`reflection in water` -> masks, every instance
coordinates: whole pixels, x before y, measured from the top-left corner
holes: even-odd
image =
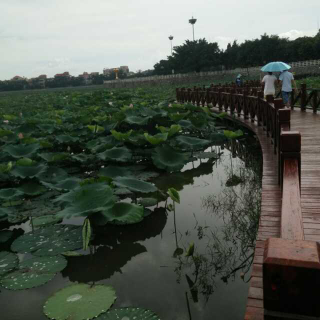
[[[223,148],[230,149],[231,153],[244,161],[246,166],[237,165],[225,166],[225,175],[230,178],[237,177],[237,183],[224,183],[219,194],[210,194],[202,199],[202,206],[206,209],[207,213],[219,218],[224,222],[222,226],[210,228],[206,225],[199,225],[195,214],[196,224],[194,228],[197,233],[198,241],[195,245],[194,253],[189,257],[181,255],[177,257],[177,264],[175,269],[178,284],[185,278],[188,285],[193,302],[198,302],[199,293],[203,295],[207,302],[214,289],[218,278],[227,284],[229,280],[234,280],[237,273],[241,272],[240,277],[247,282],[246,276],[251,267],[253,261],[255,241],[259,223],[261,195],[261,164],[260,157],[248,150],[252,145],[246,145],[239,140],[223,146]]]
[[[82,256],[72,257],[67,257],[68,265],[62,272],[63,277],[68,277],[70,281],[87,282],[94,282],[110,278],[116,272],[121,272],[121,268],[125,266],[132,258],[147,251],[146,247],[136,242],[142,241],[160,234],[166,223],[167,217],[164,208],[155,208],[153,213],[138,224],[125,226],[109,225],[95,229],[96,236],[92,243],[93,249],[91,254]]]

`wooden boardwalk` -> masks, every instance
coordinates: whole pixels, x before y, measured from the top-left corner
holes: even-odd
[[[261,206],[261,214],[256,246],[252,275],[248,296],[245,320],[264,319],[263,300],[262,265],[264,245],[264,241],[270,237],[280,237],[281,201],[281,193],[277,179],[277,156],[273,154],[273,149],[269,138],[267,138],[263,130],[250,122],[241,120],[256,133],[260,141],[263,153],[262,203]],[[314,114],[310,111],[302,112],[298,109],[291,112],[291,130],[300,131],[302,138],[301,163],[301,205],[303,217],[305,240],[320,241],[320,115]]]
[[[263,297],[262,265],[265,240],[271,237],[280,237],[281,209],[282,204],[280,187],[278,184],[278,159],[274,152],[273,146],[262,127],[259,127],[250,120],[245,120],[241,117],[237,118],[254,132],[255,132],[260,142],[263,154],[262,200],[261,205],[261,213],[253,266],[252,271],[246,311],[244,320],[264,320]],[[301,203],[303,218],[305,240],[320,241],[320,115],[314,114],[310,111],[302,112],[298,109],[291,112],[291,130],[300,132],[302,137],[301,164]],[[216,111],[219,112],[218,108],[212,108]]]

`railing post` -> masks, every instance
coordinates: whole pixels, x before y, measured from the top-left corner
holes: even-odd
[[[220,88],[218,90],[218,105],[219,111],[222,111],[222,101],[221,94],[223,90],[224,89]]]
[[[317,109],[318,97],[318,91],[316,90],[314,90],[313,95],[313,113],[317,113]]]
[[[283,176],[283,172],[284,160],[287,159],[296,159],[298,162],[299,181],[301,181],[301,135],[299,132],[295,131],[283,131],[280,135],[280,176],[281,188],[282,186]]]
[[[305,111],[306,110],[306,106],[307,96],[306,84],[301,84],[301,111]]]
[[[262,91],[258,91],[257,95],[258,99],[257,106],[257,120],[258,126],[262,125],[263,127],[263,109],[261,105],[261,101],[263,98],[263,93]]]
[[[273,130],[274,130],[273,134],[274,140],[274,153],[276,154],[279,142],[278,124],[278,111],[284,107],[282,99],[274,99],[274,106],[275,110],[274,121]]]

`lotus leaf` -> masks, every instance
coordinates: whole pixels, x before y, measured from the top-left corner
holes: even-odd
[[[179,125],[171,125],[171,127],[169,128],[161,126],[158,127],[159,130],[163,133],[168,133],[169,138],[170,137],[179,132],[180,130],[181,132],[181,126]]]
[[[45,171],[47,167],[46,166],[42,164],[38,164],[33,162],[32,165],[28,166],[19,164],[20,165],[17,165],[12,169],[10,173],[15,176],[23,179],[28,177],[29,178],[37,177],[38,176]]]
[[[135,178],[141,180],[145,180],[143,181],[150,180],[152,178],[158,177],[159,175],[159,173],[152,171],[154,172],[148,171],[133,171],[132,174],[134,177]]]
[[[79,184],[81,180],[77,178],[68,178],[55,183],[46,182],[42,181],[41,183],[47,187],[47,188],[56,190],[60,191],[67,190],[72,190],[79,186]]]
[[[31,232],[25,234],[16,239],[12,244],[11,249],[16,252],[23,253],[31,253],[37,256],[52,256],[60,254],[66,251],[70,251],[80,249],[82,246],[82,230],[81,226],[69,225],[55,225],[45,228],[41,228]]]
[[[70,156],[75,160],[83,163],[91,161],[95,158],[94,157],[93,155],[89,155],[82,153],[80,154]]]
[[[70,154],[65,152],[53,152],[51,153],[40,153],[39,155],[40,157],[48,162],[56,162],[63,161],[69,158],[70,156]]]
[[[222,133],[217,132],[210,134],[210,139],[212,143],[217,144],[221,144],[226,142],[227,141],[227,137]]]
[[[112,222],[118,224],[132,224],[137,223],[143,220],[144,212],[144,208],[141,206],[129,203],[123,202],[119,202],[114,205],[111,209],[105,210],[101,213],[105,221],[105,223],[110,222]]]
[[[149,133],[144,133],[145,138],[147,141],[153,145],[157,145],[167,140],[168,136],[168,133],[159,133],[153,136],[148,134]]]
[[[178,122],[181,127],[188,129],[195,129],[195,128],[190,120],[181,120]]]
[[[67,204],[65,208],[57,214],[59,217],[68,218],[75,216],[82,216],[86,217],[96,212],[99,212],[110,208],[114,205],[115,199],[113,195],[112,190],[109,186],[103,183],[94,183],[92,184],[86,184],[71,191],[58,197],[54,202],[66,202]]]
[[[56,167],[50,167],[52,166],[48,167],[47,168],[45,171],[38,175],[39,180],[52,183],[56,183],[66,179],[68,178],[68,173],[64,170],[60,168]]]
[[[11,161],[6,164],[0,164],[0,173],[6,173],[10,172],[10,171],[12,168],[12,163]]]
[[[13,231],[9,230],[1,230],[0,233],[0,243],[4,243],[8,241],[13,235]],[[0,220],[1,222],[1,218]],[[1,266],[0,268],[1,270]]]
[[[9,136],[13,135],[13,132],[9,130],[4,129],[0,129],[0,138],[8,137]]]
[[[105,130],[104,127],[97,125],[88,125],[87,127],[94,133],[99,133],[104,131]]]
[[[103,314],[96,318],[96,320],[129,320],[133,319],[138,320],[160,320],[159,316],[158,316],[153,312],[150,310],[134,307],[126,307],[122,308],[114,309]]]
[[[132,191],[135,192],[147,193],[157,191],[157,188],[152,184],[147,182],[132,178],[122,177],[118,177],[113,180],[116,186],[127,188]]]
[[[114,195],[129,195],[133,193],[133,192],[126,188],[116,188],[114,191]]]
[[[105,176],[113,178],[121,176],[128,176],[130,175],[130,171],[126,168],[117,166],[110,165],[106,167],[101,169],[99,172],[99,176]]]
[[[168,114],[169,118],[173,121],[177,122],[182,120],[183,119],[187,116],[188,116],[190,112],[185,112],[187,113],[178,113],[174,114],[172,113]]]
[[[243,131],[239,130],[238,130],[234,132],[234,131],[225,130],[223,131],[225,136],[229,139],[235,139],[240,137],[243,136]]]
[[[178,136],[176,139],[180,145],[181,144],[184,147],[191,149],[199,149],[209,145],[210,143],[210,141],[209,140],[201,139],[195,137],[183,136]]]
[[[24,145],[20,144],[18,145],[7,145],[2,149],[5,153],[6,152],[12,156],[12,157],[17,158],[25,157],[29,157],[36,153],[36,152],[40,147],[40,145],[38,144],[34,144]]]
[[[35,138],[28,136],[24,136],[24,138],[20,139],[20,143],[23,144],[29,145],[31,144],[35,144],[39,143],[40,147],[41,146],[40,142]]]
[[[23,195],[23,192],[18,189],[14,188],[9,188],[5,189],[1,189],[0,192],[0,199],[9,200],[17,199]]]
[[[7,217],[9,223],[14,224],[20,223],[26,221],[28,219],[23,213],[17,212],[10,212]]]
[[[144,207],[150,207],[154,206],[158,204],[158,200],[154,198],[142,198],[138,200],[138,203],[142,205]]]
[[[56,224],[62,222],[62,221],[63,220],[55,215],[47,215],[43,216],[40,216],[32,219],[32,223],[33,227],[37,228],[40,227],[44,227],[50,225]]]
[[[29,195],[30,196],[36,196],[41,194],[45,192],[47,189],[39,184],[35,182],[29,182],[24,184],[18,189],[21,191],[25,194]]]
[[[148,124],[148,122],[150,118],[151,117],[147,117],[131,116],[127,116],[124,121],[130,124],[140,125],[144,125]]]
[[[158,168],[167,170],[169,172],[176,171],[180,171],[183,167],[188,161],[189,156],[187,154],[176,151],[176,150],[169,146],[163,146],[155,148],[152,158],[154,165]]]
[[[10,209],[6,208],[0,207],[0,222],[5,221],[8,219],[8,215],[11,213]]]
[[[19,260],[17,255],[13,253],[4,251],[3,251],[1,252],[0,253],[0,276],[1,276],[9,272],[17,267],[18,265]]]
[[[115,147],[102,153],[97,154],[98,157],[103,160],[112,160],[121,162],[125,162],[131,160],[132,156],[132,154],[130,150],[128,148],[124,147]]]
[[[180,205],[180,196],[177,190],[173,188],[169,188],[168,191],[168,193],[170,197],[173,201],[179,203]]]
[[[28,260],[21,262],[17,270],[6,275],[1,279],[1,285],[7,289],[12,290],[21,290],[28,289],[42,285],[48,282],[54,277],[56,273],[62,270],[66,267],[67,263],[66,259],[61,256],[55,256],[53,257],[34,257]]]
[[[74,137],[69,135],[59,135],[55,137],[56,140],[61,143],[74,143],[80,140],[79,139],[78,137]]]
[[[52,134],[55,130],[55,126],[51,124],[40,124],[39,123],[38,128],[41,130],[47,133]]]
[[[77,320],[82,320],[91,319],[107,311],[112,305],[116,299],[115,291],[111,286],[101,285],[75,284],[62,289],[57,292],[47,300],[44,306],[44,314],[51,319],[55,319],[66,320],[70,319]]]
[[[114,138],[120,141],[128,141],[129,138],[133,131],[134,130],[131,130],[125,133],[119,132],[115,130],[111,130],[111,133]]]
[[[16,165],[21,166],[31,166],[35,164],[36,164],[36,162],[29,158],[23,158],[19,159],[16,163]]]

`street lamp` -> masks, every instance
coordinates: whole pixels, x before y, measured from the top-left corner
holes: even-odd
[[[172,54],[172,41],[174,37],[171,35],[170,34],[169,39],[171,42],[171,56]]]
[[[194,37],[194,25],[196,22],[198,20],[192,17],[192,19],[189,19],[189,23],[192,25],[193,33],[193,42],[195,40]]]
[[[118,68],[114,68],[115,76],[115,80],[116,80],[120,79],[118,77],[118,73],[119,69]]]

